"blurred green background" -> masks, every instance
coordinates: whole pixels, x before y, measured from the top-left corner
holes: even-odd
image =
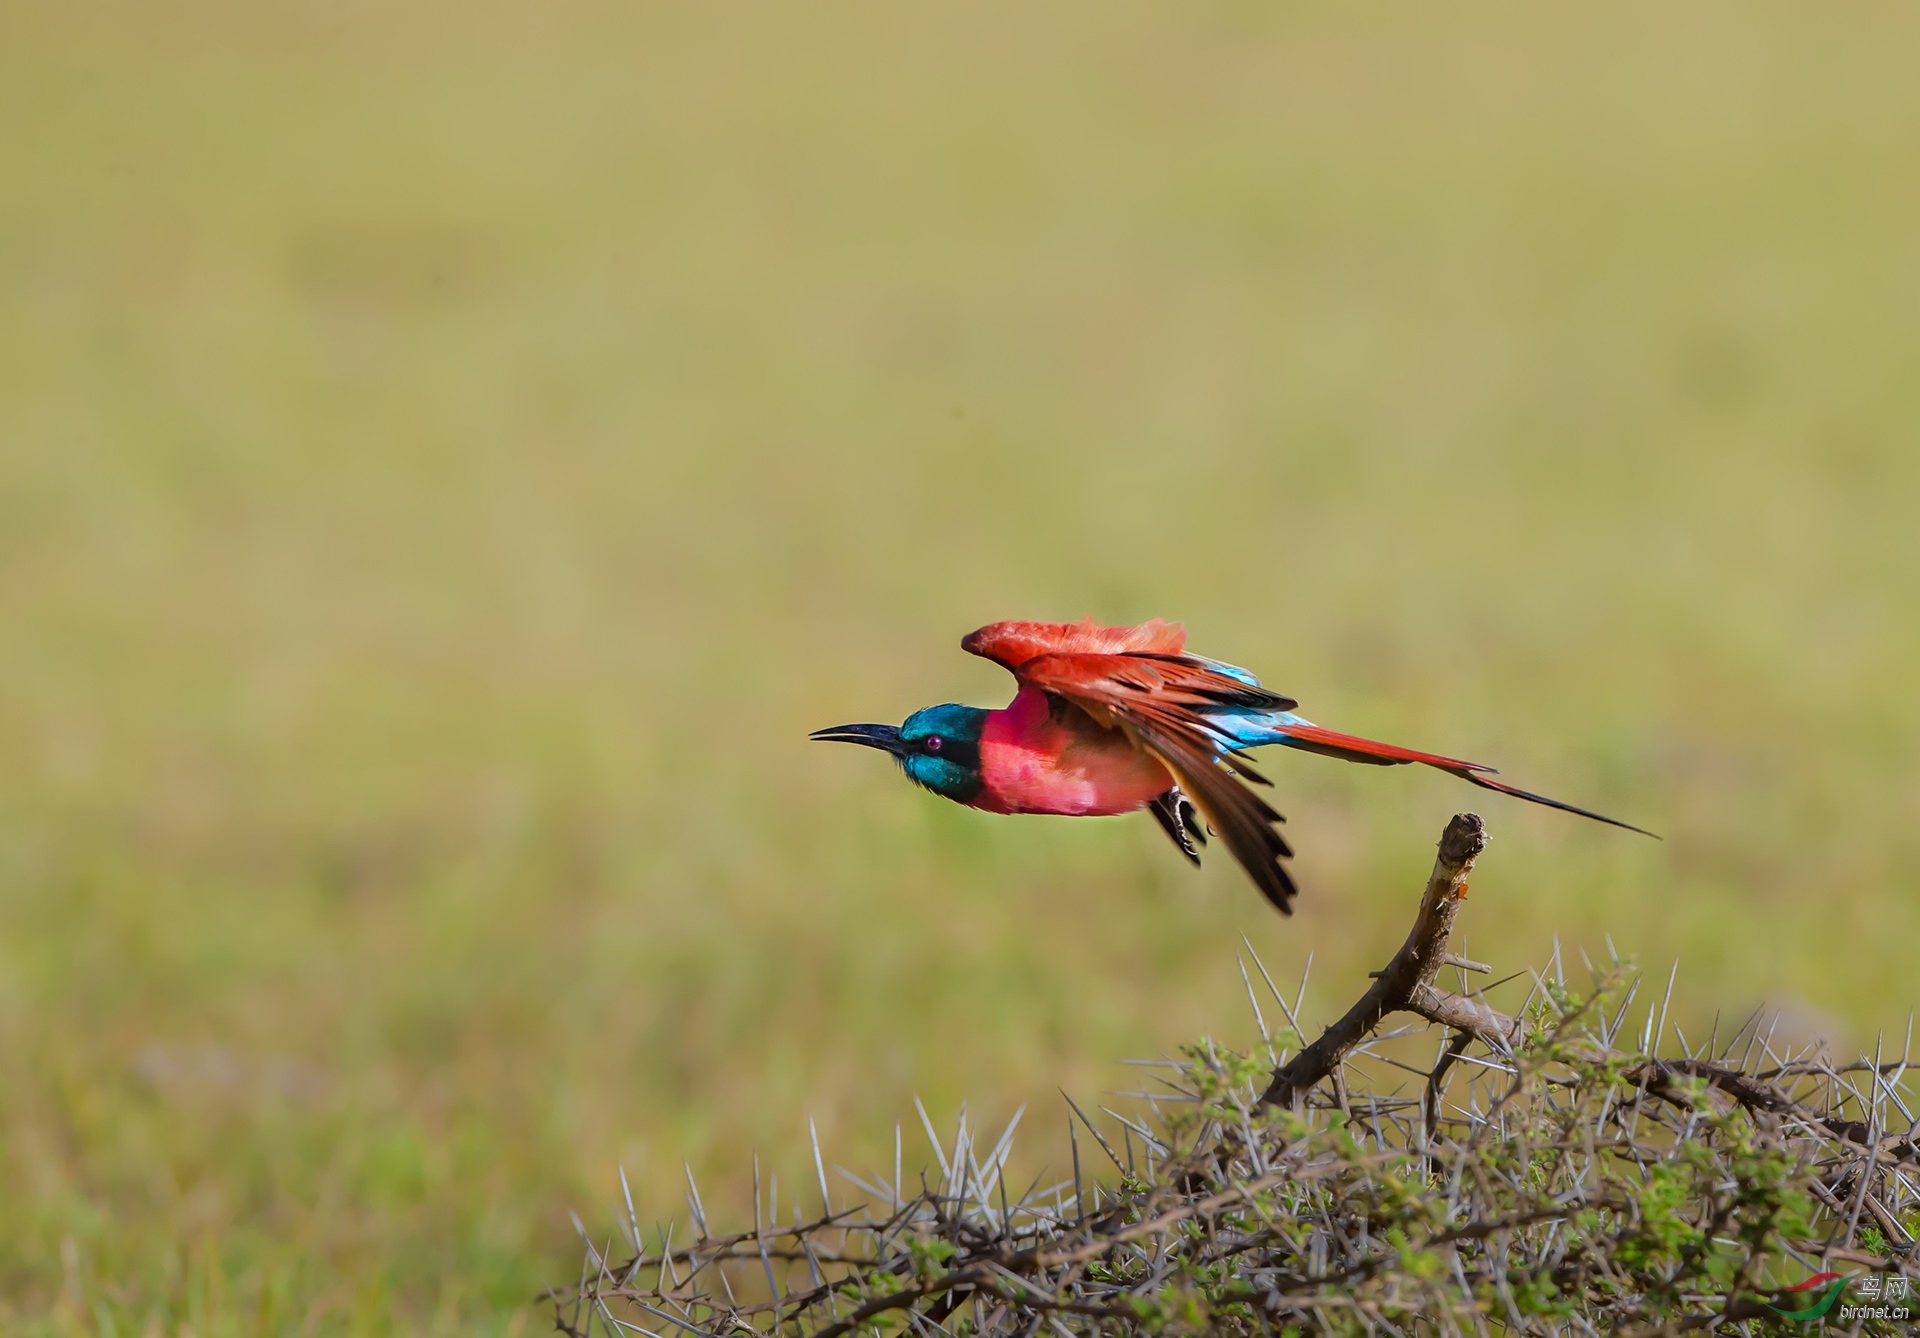
[[[808,1184],[807,1114],[839,1162],[878,1163],[912,1095],[997,1122],[1030,1100],[1034,1168],[1062,1144],[1057,1087],[1089,1096],[1134,1082],[1116,1063],[1200,1036],[1253,1040],[1235,957],[1242,929],[1283,978],[1316,954],[1309,1013],[1323,1020],[1397,941],[1445,817],[1475,807],[1495,834],[1467,915],[1467,951],[1511,968],[1608,935],[1661,973],[1677,955],[1687,1025],[1769,999],[1844,1045],[1905,1025],[1920,931],[1920,92],[1913,7],[834,5],[746,13],[717,6],[0,2],[0,1328],[29,1333],[541,1332],[536,1292],[578,1268],[568,1208],[605,1230],[624,1163],[648,1219],[677,1212],[685,1156],[720,1221],[747,1212],[748,1154]],[[1275,918],[1226,860],[1191,874],[1146,818],[1076,823],[978,816],[911,790],[878,756],[806,743],[808,729],[954,699],[999,705],[1009,683],[956,640],[986,620],[1184,618],[1197,650],[1252,667],[1324,723],[1499,763],[1508,777],[1662,830],[1663,845],[1470,790],[1439,774],[1270,757],[1305,893],[1293,921]]]

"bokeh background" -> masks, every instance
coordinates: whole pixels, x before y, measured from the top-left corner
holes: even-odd
[[[0,1327],[31,1334],[539,1333],[538,1291],[578,1268],[569,1207],[605,1230],[623,1164],[648,1219],[680,1214],[684,1157],[721,1221],[747,1212],[749,1155],[804,1184],[809,1112],[835,1161],[878,1164],[912,1098],[997,1123],[1027,1100],[1035,1166],[1063,1143],[1058,1096],[1133,1085],[1118,1059],[1254,1035],[1235,958],[1242,930],[1283,979],[1315,955],[1308,1012],[1323,1019],[1397,941],[1445,817],[1474,806],[1495,833],[1467,914],[1467,951],[1511,968],[1611,938],[1660,974],[1678,957],[1677,1015],[1691,1028],[1771,999],[1801,1032],[1867,1045],[1915,1002],[1920,868],[1920,16],[1910,6],[828,5],[748,13],[719,6],[296,3],[54,4],[0,3]],[[1328,724],[1499,763],[1508,777],[1662,830],[1662,845],[1469,790],[1443,775],[1271,758],[1306,895],[1283,923],[1222,859],[1192,874],[1145,818],[1076,823],[977,816],[910,790],[877,755],[808,745],[809,728],[1008,692],[956,639],[989,619],[1181,617],[1200,651],[1253,667]]]

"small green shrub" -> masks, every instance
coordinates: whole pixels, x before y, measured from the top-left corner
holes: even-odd
[[[1920,1163],[1904,1063],[1831,1065],[1819,1053],[1776,1055],[1755,1018],[1730,1041],[1660,1060],[1622,1033],[1637,982],[1616,969],[1583,995],[1540,977],[1522,1010],[1524,1040],[1505,1054],[1447,1046],[1414,1095],[1324,1082],[1293,1110],[1258,1104],[1271,1065],[1203,1042],[1167,1066],[1165,1092],[1120,1131],[1125,1153],[1083,1118],[1073,1177],[1011,1198],[1001,1177],[1012,1130],[982,1156],[962,1125],[950,1151],[935,1144],[942,1181],[914,1196],[882,1181],[864,1185],[866,1206],[805,1224],[715,1237],[699,1222],[693,1239],[645,1250],[634,1227],[624,1260],[589,1247],[581,1284],[554,1295],[558,1327],[569,1333],[842,1335],[1249,1334],[1791,1334],[1822,1322],[1863,1334],[1911,1332],[1911,1320],[1856,1311],[1871,1286],[1891,1308],[1919,1270],[1908,1223],[1920,1209]],[[1380,1047],[1405,1032],[1370,1039],[1348,1057],[1392,1059]],[[1828,1301],[1817,1320],[1787,1318]],[[1789,1291],[1824,1272],[1839,1276]]]

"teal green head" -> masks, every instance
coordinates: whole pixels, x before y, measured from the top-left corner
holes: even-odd
[[[852,724],[817,731],[810,735],[813,740],[846,742],[877,748],[894,756],[910,779],[927,789],[963,804],[970,803],[982,789],[980,738],[989,712],[985,709],[945,703],[912,713],[900,727],[877,724]]]

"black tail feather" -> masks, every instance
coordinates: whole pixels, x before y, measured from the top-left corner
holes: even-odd
[[[1603,823],[1658,839],[1664,839],[1651,831],[1600,813],[1496,781],[1477,771],[1457,770],[1452,773],[1480,787],[1581,816]]]

